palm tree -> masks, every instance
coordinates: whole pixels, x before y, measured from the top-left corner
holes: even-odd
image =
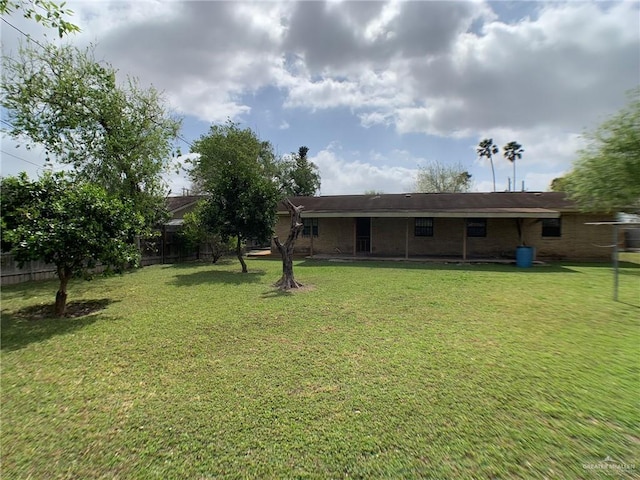
[[[514,141],[512,141],[503,147],[503,153],[504,157],[508,159],[513,165],[513,191],[515,192],[517,188],[516,183],[516,166],[515,159],[521,159],[522,155],[524,152],[521,145]]]
[[[479,144],[477,148],[477,152],[480,157],[485,157],[489,159],[491,164],[493,181],[493,191],[495,192],[496,190],[494,165],[491,157],[499,152],[498,146],[494,145],[492,139],[483,139]]]

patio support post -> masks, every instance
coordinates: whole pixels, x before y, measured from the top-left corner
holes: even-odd
[[[354,218],[353,221],[353,256],[356,257],[357,253],[357,218]]]
[[[405,259],[409,259],[409,220],[410,220],[407,216],[406,220],[406,224],[405,243]]]
[[[467,219],[463,217],[463,261],[466,262],[467,256],[467,240],[466,242],[467,237],[466,232],[467,234]]]

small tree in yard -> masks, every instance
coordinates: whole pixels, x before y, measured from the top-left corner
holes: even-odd
[[[49,43],[42,47],[28,43],[20,51],[17,58],[3,57],[0,104],[6,111],[8,121],[3,128],[8,134],[29,146],[41,145],[60,162],[73,167],[73,173],[79,180],[98,184],[104,187],[109,194],[130,200],[136,210],[146,218],[147,235],[152,233],[158,222],[164,219],[166,212],[164,200],[166,189],[162,176],[172,165],[172,145],[179,131],[180,122],[172,117],[161,94],[154,87],[142,88],[136,79],[130,78],[124,83],[117,83],[115,67],[95,60],[93,48],[82,49],[69,45],[57,46]]]
[[[134,237],[143,229],[144,218],[133,209],[130,203],[108,196],[104,189],[96,185],[73,183],[61,174],[46,174],[40,180],[30,181],[24,173],[17,177],[9,177],[2,180],[0,196],[0,207],[2,212],[3,242],[11,246],[11,250],[20,266],[31,260],[42,260],[55,265],[60,284],[56,295],[55,314],[61,316],[65,315],[68,283],[73,276],[84,274],[98,263],[119,270],[129,265],[138,265],[139,253],[133,243]]]
[[[203,244],[208,246],[211,251],[212,257],[212,263],[216,263],[223,255],[232,250],[234,246],[233,239],[228,239],[224,241],[219,233],[211,233],[215,229],[216,219],[211,217],[209,208],[207,208],[209,204],[205,201],[201,201],[196,206],[194,210],[184,215],[184,221],[182,235],[189,245],[194,247],[198,247]],[[211,229],[210,225],[214,226]]]
[[[295,242],[300,232],[303,228],[303,224],[301,220],[301,212],[304,207],[294,205],[288,198],[285,202],[291,215],[291,225],[287,239],[283,245],[280,241],[277,235],[273,237],[275,243],[281,255],[283,264],[283,273],[281,278],[275,285],[283,290],[288,290],[294,288],[298,288],[304,285],[295,280],[293,269],[293,255]]]
[[[236,237],[236,253],[241,264],[243,273],[247,273],[247,266],[242,255],[242,243],[253,238],[268,239],[271,235],[275,223],[278,197],[278,186],[275,180],[277,168],[272,147],[269,142],[261,141],[251,129],[243,129],[229,120],[225,125],[213,125],[208,134],[195,141],[191,151],[200,155],[193,160],[190,175],[193,181],[198,183],[207,194],[206,207],[211,222],[207,225],[210,233],[221,237],[223,242]]]
[[[317,166],[307,160],[308,147],[301,146],[297,154],[292,154],[293,160],[284,160],[279,163],[279,172],[277,180],[280,184],[280,191],[283,196],[312,196],[320,189],[321,181]],[[291,223],[289,233],[283,245],[277,236],[272,237],[281,255],[283,264],[283,274],[281,278],[275,285],[283,290],[302,287],[303,285],[295,280],[293,270],[293,258],[295,243],[300,232],[304,228],[301,219],[301,211],[305,209],[303,205],[296,206],[287,198],[284,202],[291,215]]]

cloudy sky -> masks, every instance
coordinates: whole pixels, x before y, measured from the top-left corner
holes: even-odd
[[[210,1],[68,1],[66,5],[74,11],[72,19],[83,31],[67,40],[80,45],[97,44],[97,57],[116,66],[123,80],[128,74],[163,91],[174,113],[184,119],[181,136],[189,142],[207,132],[209,125],[231,119],[251,128],[283,155],[308,145],[310,159],[318,165],[322,179],[321,194],[358,194],[370,189],[391,193],[413,191],[417,168],[431,161],[461,165],[472,174],[476,191],[492,190],[490,165],[478,159],[475,150],[480,139],[490,136],[499,147],[515,139],[526,151],[517,165],[518,188],[524,179],[526,190],[546,190],[550,180],[566,172],[583,142],[582,135],[626,104],[625,92],[640,84],[640,2],[633,2],[375,1],[228,2]],[[35,174],[45,158],[41,151],[13,149],[13,140],[2,137],[2,175],[25,170]],[[22,34],[2,22],[2,46],[4,55],[14,53]],[[497,190],[506,190],[512,171],[511,164],[500,156],[495,159]],[[14,25],[42,40],[42,31],[16,14],[6,18]],[[189,183],[184,174],[167,176],[174,194],[180,194]]]

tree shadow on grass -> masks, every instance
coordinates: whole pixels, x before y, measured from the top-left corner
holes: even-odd
[[[448,261],[437,262],[433,261],[425,262],[418,261],[392,260],[369,258],[361,260],[342,259],[338,258],[328,260],[306,259],[296,264],[295,267],[333,267],[348,268],[352,267],[384,269],[425,270],[476,271],[509,273],[513,272],[530,273],[579,273],[568,265],[553,263],[540,265],[536,264],[528,268],[519,268],[515,264],[472,262],[467,263]],[[575,266],[584,266],[590,264],[575,264]]]
[[[59,280],[55,279],[50,279],[46,280],[38,280],[2,286],[2,296],[4,300],[16,299],[21,298],[26,299],[38,296],[49,296],[53,299],[59,286]]]
[[[105,317],[94,315],[103,310],[114,301],[110,299],[99,299],[95,300],[68,302],[66,316],[60,318],[55,316],[53,304],[33,305],[14,311],[1,310],[0,318],[1,328],[0,337],[1,349],[8,351],[18,350],[31,344],[46,340],[54,336],[69,333],[91,324]]]
[[[186,287],[203,284],[214,283],[220,283],[240,285],[250,283],[257,283],[261,281],[261,277],[267,273],[263,270],[250,270],[247,274],[240,271],[234,272],[214,270],[208,270],[206,271],[198,271],[193,273],[176,275],[169,283],[176,286],[182,287]]]
[[[618,272],[622,275],[635,276],[640,277],[640,268],[632,270],[630,269],[623,269]]]
[[[240,270],[240,264],[236,257],[222,257],[214,263],[209,259],[202,259],[183,261],[182,262],[162,264],[160,268],[168,268],[180,270],[183,269],[190,269],[202,267],[203,268],[215,266],[224,266],[236,264]]]
[[[288,297],[294,294],[292,293],[294,292],[283,290],[277,287],[275,287],[265,292],[260,296],[263,298],[269,298]]]

